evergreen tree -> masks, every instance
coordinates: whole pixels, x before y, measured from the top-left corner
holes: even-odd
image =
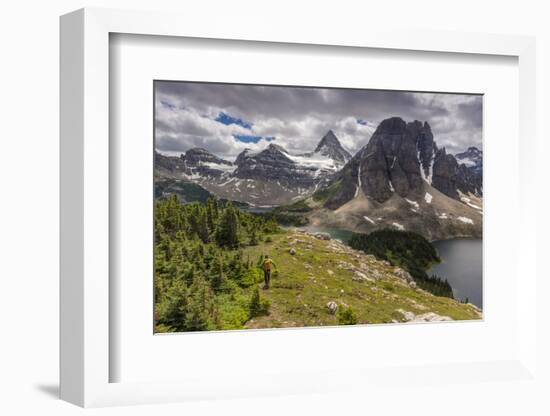
[[[190,288],[190,293],[188,297],[185,319],[185,329],[191,331],[199,331],[211,329],[215,322],[214,317],[214,300],[209,285],[201,274],[196,276],[194,281]]]
[[[214,268],[211,281],[211,285],[212,289],[216,292],[220,290],[222,286],[224,278],[224,267],[223,258],[220,256],[218,259],[217,265]]]
[[[269,311],[270,304],[269,300],[265,299],[261,299],[260,292],[258,286],[256,286],[253,291],[249,303],[249,311],[251,317],[256,317],[270,314]]]
[[[239,238],[238,231],[239,225],[237,216],[236,211],[230,203],[228,203],[221,216],[220,224],[217,229],[216,237],[216,241],[219,246],[223,247],[232,248],[236,248],[239,244]]]
[[[163,295],[161,301],[156,306],[157,324],[162,324],[180,330],[185,329],[183,325],[186,315],[188,288],[182,280],[175,280],[166,291]]]
[[[215,202],[216,201],[211,198],[209,198],[206,205],[207,225],[210,232],[214,232],[215,226],[215,221],[216,221],[214,208],[213,206]]]
[[[207,216],[205,210],[202,210],[198,224],[198,235],[201,240],[205,244],[209,242],[209,232]]]
[[[253,246],[258,244],[258,241],[255,227],[253,224],[249,229],[249,245]]]

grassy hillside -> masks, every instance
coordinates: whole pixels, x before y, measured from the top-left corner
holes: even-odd
[[[333,301],[338,305],[340,311],[351,308],[358,324],[373,324],[397,322],[405,322],[412,319],[411,313],[421,318],[430,312],[456,320],[480,319],[480,312],[472,305],[466,305],[445,297],[435,296],[421,289],[413,289],[402,279],[395,274],[399,269],[360,252],[354,250],[335,240],[327,241],[306,233],[290,231],[274,238],[272,242],[247,248],[243,251],[253,257],[266,253],[271,255],[279,268],[272,278],[272,289],[262,292],[261,296],[270,301],[271,306],[269,315],[255,318],[245,323],[245,328],[264,328],[339,325],[342,314],[330,314],[327,308],[327,303]],[[292,247],[297,254],[289,254]]]

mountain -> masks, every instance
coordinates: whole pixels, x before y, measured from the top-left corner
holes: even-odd
[[[329,130],[325,136],[321,140],[313,153],[320,155],[325,156],[331,159],[342,166],[346,164],[352,157],[350,153],[344,149],[338,139],[335,135],[332,130]]]
[[[461,195],[470,193],[480,198],[483,194],[482,171],[482,167],[474,168],[458,161],[455,156],[446,153],[445,148],[437,150],[435,157],[433,169],[434,173],[433,184],[436,188],[448,196],[455,199],[461,199]]]
[[[369,141],[330,181],[325,187],[317,191],[307,202],[314,209],[307,215],[313,226],[335,227],[360,232],[369,232],[375,229],[391,227],[419,233],[430,239],[446,238],[450,236],[480,236],[482,222],[481,179],[464,164],[459,164],[453,155],[447,154],[444,148],[439,149],[435,142],[431,128],[427,122],[414,121],[408,123],[396,116],[381,122]]]
[[[178,157],[170,156],[165,156],[155,151],[155,171],[160,175],[191,178],[200,177],[215,177],[219,178],[225,174],[233,172],[236,168],[233,163],[220,158],[210,153],[206,150],[201,148],[193,148]]]
[[[483,164],[483,151],[474,146],[472,146],[465,151],[461,153],[455,154],[455,157],[459,163],[463,164],[467,167],[477,172],[481,172]]]
[[[162,178],[167,178],[190,182],[199,185],[209,192],[219,197],[247,203],[257,206],[283,205],[310,195],[325,184],[330,176],[336,172],[352,157],[342,146],[333,132],[329,131],[320,141],[314,151],[306,154],[294,155],[279,145],[272,143],[262,151],[256,152],[246,149],[238,155],[234,162],[227,161],[210,153],[205,149],[195,148],[189,150],[178,158],[159,154],[155,154],[157,182]],[[174,184],[170,184],[170,189],[178,189]]]

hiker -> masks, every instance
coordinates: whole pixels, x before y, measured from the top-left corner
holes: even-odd
[[[277,268],[275,264],[272,260],[269,255],[266,254],[262,262],[261,263],[264,273],[264,289],[269,289],[270,283],[271,271],[273,267]]]

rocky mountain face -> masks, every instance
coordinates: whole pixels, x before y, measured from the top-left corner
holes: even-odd
[[[366,146],[355,155],[333,179],[332,184],[337,184],[326,203],[327,207],[335,209],[356,197],[359,192],[382,204],[396,194],[401,197],[417,196],[423,192],[426,183],[449,197],[460,200],[460,193],[482,196],[481,169],[479,173],[463,164],[459,164],[454,156],[446,153],[444,148],[440,149],[436,146],[431,128],[427,122],[414,121],[408,123],[396,116],[382,121]]]
[[[246,150],[239,154],[236,160],[238,166],[234,173],[235,178],[248,179],[263,181],[271,181],[278,182],[286,187],[295,187],[308,188],[315,185],[317,169],[316,167],[297,163],[291,158],[284,148],[275,144],[270,144],[266,149],[258,153],[253,153]]]
[[[343,148],[333,132],[329,131],[321,140],[313,152],[300,155],[292,155],[282,147],[273,143],[260,152],[253,152],[248,148],[238,155],[234,162],[227,161],[199,148],[190,149],[179,157],[166,156],[156,153],[156,175],[160,178],[168,178],[195,183],[217,196],[258,206],[287,204],[298,198],[306,197],[325,184],[330,176],[340,169],[352,156]]]

